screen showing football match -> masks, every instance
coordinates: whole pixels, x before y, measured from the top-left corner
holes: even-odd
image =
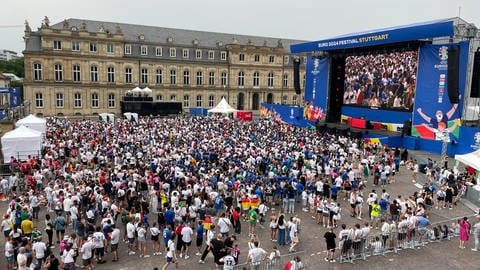
[[[417,73],[418,50],[408,50],[410,51],[392,52],[352,56],[346,57],[345,70],[345,88],[343,100],[343,104],[353,106],[358,106],[391,110],[412,111],[414,99]]]

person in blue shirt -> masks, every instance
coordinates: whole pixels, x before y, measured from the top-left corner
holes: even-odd
[[[172,237],[173,233],[171,228],[173,228],[169,225],[168,225],[164,228],[163,233],[163,238],[166,249],[168,248],[168,242]]]
[[[202,254],[201,251],[201,249],[203,242],[204,228],[203,221],[199,220],[201,221],[198,221],[198,225],[196,229],[196,243],[197,251],[196,255],[199,256]]]
[[[218,195],[215,199],[214,209],[216,213],[220,212],[222,209],[224,201],[222,197],[220,196],[222,195]]]
[[[331,194],[331,198],[335,201],[337,200],[338,186],[334,185],[333,184],[330,188]]]
[[[419,242],[422,242],[425,235],[427,231],[427,228],[430,224],[430,220],[422,216],[417,216],[418,232]]]
[[[167,209],[164,214],[165,219],[165,223],[171,227],[175,226],[174,225],[175,213],[172,209],[171,207]]]
[[[381,198],[379,202],[380,208],[381,217],[384,218],[386,218],[386,215],[390,204],[389,200],[385,198]]]

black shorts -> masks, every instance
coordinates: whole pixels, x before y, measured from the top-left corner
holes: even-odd
[[[91,263],[92,258],[87,258],[89,259],[82,259],[82,265],[85,266],[92,264]]]
[[[159,235],[151,235],[151,240],[154,241],[158,241],[159,239]]]
[[[203,238],[197,238],[196,241],[196,245],[197,247],[202,246],[203,242]]]
[[[111,252],[113,252],[118,250],[118,243],[116,244],[111,244]]]
[[[183,246],[188,247],[191,245],[191,241],[189,242],[183,242],[182,240]]]
[[[437,197],[437,200],[439,201],[443,201],[446,199],[443,197]]]

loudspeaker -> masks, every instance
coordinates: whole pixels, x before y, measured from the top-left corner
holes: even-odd
[[[448,67],[447,79],[448,96],[451,104],[459,104],[459,62],[460,49],[458,45],[454,45],[449,47],[448,52]]]
[[[477,52],[475,52],[474,57],[471,85],[470,97],[475,98],[479,98],[480,96],[480,50],[479,52],[477,48]]]
[[[301,94],[300,79],[300,60],[299,58],[295,58],[293,61],[293,68],[294,86],[295,92],[297,95]]]

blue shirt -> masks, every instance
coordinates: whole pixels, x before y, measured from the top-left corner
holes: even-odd
[[[387,211],[388,205],[389,205],[389,201],[384,199],[381,199],[379,203],[380,207],[382,211]]]
[[[200,225],[196,228],[197,238],[198,239],[203,239],[204,227],[204,225],[202,224]]]
[[[172,210],[167,210],[164,215],[165,216],[165,220],[167,224],[172,224],[174,222],[175,214]]]
[[[420,216],[416,218],[418,219],[418,227],[420,228],[424,228],[429,224],[429,220],[427,218]]]

